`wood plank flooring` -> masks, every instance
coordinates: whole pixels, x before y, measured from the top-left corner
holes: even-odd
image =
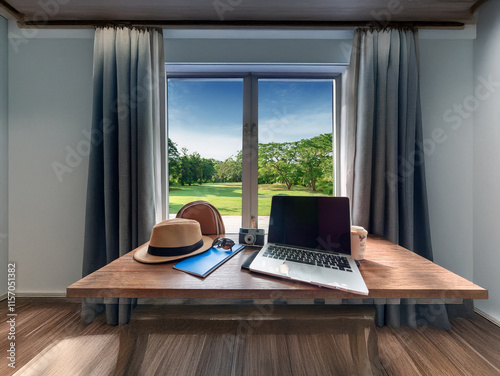
[[[160,329],[140,339],[136,346],[138,350],[129,363],[129,375],[241,375],[250,374],[247,368],[234,369],[234,364],[243,364],[248,352],[246,347],[257,348],[261,359],[254,359],[252,375],[335,375],[334,364],[341,364],[348,369],[351,359],[331,346],[342,346],[342,340],[333,341],[333,335],[320,335],[312,333],[301,336],[291,336],[269,332],[261,336],[248,336],[235,353],[228,350],[235,346],[235,337],[215,328],[204,332],[190,333],[188,329],[182,330],[184,324],[180,321],[175,323],[180,334],[166,336]],[[70,375],[107,375],[113,373],[118,355],[120,334],[126,335],[131,326],[113,327],[105,324],[103,317],[99,317],[93,324],[86,326],[80,323],[80,304],[64,299],[32,298],[18,298],[16,302],[16,370],[9,369],[6,356],[9,342],[7,336],[9,330],[6,301],[0,302],[0,375],[7,375]],[[415,375],[476,375],[481,376],[500,375],[500,328],[476,314],[473,319],[453,319],[451,332],[424,327],[414,330],[403,327],[397,330],[385,327],[377,330],[382,375],[410,376]],[[134,311],[132,325],[138,320],[149,320],[163,327],[154,307],[140,307],[140,316]],[[275,353],[274,361],[269,363],[269,353]],[[305,364],[306,358],[313,361],[311,367]],[[242,362],[233,362],[232,357],[240,357]],[[297,351],[299,342],[306,351]],[[355,370],[347,375],[356,375]],[[286,347],[288,352],[281,354]]]

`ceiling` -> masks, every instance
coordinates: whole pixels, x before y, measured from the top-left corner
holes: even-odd
[[[288,27],[336,27],[374,25],[385,26],[389,23],[412,23],[418,26],[455,27],[474,22],[473,13],[486,0],[252,0],[69,0],[0,0],[0,4],[16,18],[21,26],[81,26],[112,22],[169,27]]]

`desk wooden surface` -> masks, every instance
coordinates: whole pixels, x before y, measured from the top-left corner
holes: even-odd
[[[457,275],[385,239],[369,235],[366,248],[365,259],[361,261],[360,271],[370,292],[368,296],[364,296],[258,274],[242,270],[240,266],[253,249],[247,248],[236,255],[204,279],[172,269],[174,262],[163,264],[141,264],[133,259],[134,250],[75,283],[67,288],[67,296],[80,298],[95,297],[135,298],[224,299],[349,299],[370,298],[393,299],[405,298],[426,299],[488,299],[488,291]]]

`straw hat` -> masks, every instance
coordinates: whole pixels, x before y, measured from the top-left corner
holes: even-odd
[[[189,219],[177,218],[163,221],[155,225],[153,229],[150,241],[137,249],[134,255],[134,259],[143,263],[159,263],[171,261],[187,257],[201,253],[211,248],[213,240],[210,237],[202,235],[199,222]]]

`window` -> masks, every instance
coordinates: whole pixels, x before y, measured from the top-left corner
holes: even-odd
[[[183,204],[198,199],[203,199],[213,203],[225,218],[228,233],[237,232],[239,227],[253,227],[266,228],[270,209],[271,197],[276,194],[311,195],[335,195],[337,181],[335,175],[338,114],[336,102],[340,88],[337,72],[297,72],[280,69],[280,73],[270,71],[270,66],[263,72],[261,66],[252,66],[246,71],[240,66],[218,66],[216,71],[206,71],[208,66],[197,66],[198,72],[191,67],[167,66],[167,103],[169,150],[170,215],[174,216]]]

